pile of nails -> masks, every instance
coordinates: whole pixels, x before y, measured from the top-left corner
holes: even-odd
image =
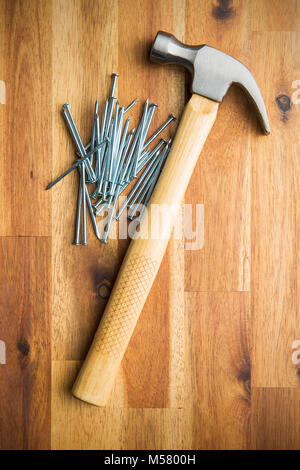
[[[148,98],[145,103],[141,119],[136,129],[129,130],[130,117],[124,122],[125,114],[138,102],[137,98],[126,107],[120,107],[119,102],[114,95],[118,74],[112,74],[112,89],[109,97],[105,102],[101,123],[98,112],[98,101],[96,101],[90,142],[84,146],[71,112],[69,104],[64,104],[62,112],[77,150],[76,154],[78,158],[73,165],[45,189],[49,189],[77,167],[80,175],[80,183],[78,192],[75,234],[75,245],[87,245],[86,226],[86,206],[87,206],[96,236],[102,242],[107,243],[113,217],[117,221],[126,208],[128,211],[128,218],[132,220],[135,216],[139,222],[145,210],[170,150],[171,140],[167,141],[160,139],[156,144],[155,139],[175,118],[172,114],[149,138],[148,133],[153,116],[157,108],[157,104],[149,104]],[[108,213],[107,222],[100,237],[95,216],[99,216],[104,210]],[[132,181],[133,179],[137,180],[124,202],[117,212],[117,206],[118,198]],[[96,188],[91,196],[87,188],[87,184],[96,184]],[[82,232],[82,240],[80,243],[80,232]],[[97,201],[92,204],[91,199]]]

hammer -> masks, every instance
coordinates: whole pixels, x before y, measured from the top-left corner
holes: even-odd
[[[216,118],[219,104],[232,84],[237,84],[245,91],[254,105],[263,130],[267,134],[271,133],[264,103],[258,86],[250,71],[242,63],[230,56],[208,45],[190,46],[181,43],[173,36],[164,32],[158,32],[151,50],[150,57],[153,61],[166,64],[177,63],[186,67],[192,73],[192,96],[185,108],[169,155],[149,203],[147,216],[142,217],[140,225],[140,233],[149,235],[131,241],[99,326],[87,356],[76,379],[72,392],[75,397],[98,406],[104,406],[107,402],[119,367],[162,260],[175,219],[199,155]],[[155,212],[151,210],[154,204],[167,204],[169,208],[168,216],[160,221],[160,239],[151,239],[148,232],[151,224],[157,222]]]

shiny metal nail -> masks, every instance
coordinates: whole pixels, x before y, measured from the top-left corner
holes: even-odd
[[[83,245],[87,245],[86,232],[86,193],[85,174],[85,164],[81,165],[81,176],[82,196],[82,243]]]
[[[86,152],[81,140],[78,130],[76,126],[70,110],[68,104],[64,104],[63,106],[63,110],[62,111],[66,122],[74,141],[77,148],[81,157],[82,158],[86,157]],[[95,181],[95,175],[93,170],[90,164],[89,166],[86,160],[85,165],[87,169],[88,177],[90,181]]]
[[[100,176],[96,190],[93,195],[95,197],[102,195],[102,199],[103,197],[103,190],[106,174],[108,164],[109,152],[109,145],[111,145],[111,143],[109,142],[105,149],[105,151],[102,160],[101,171]]]
[[[124,114],[128,112],[138,101],[138,99],[133,100],[126,108],[125,107]]]
[[[145,102],[143,113],[142,117],[139,123],[134,139],[129,152],[128,158],[126,164],[126,181],[129,182],[132,178],[135,172],[137,163],[139,149],[138,148],[140,137],[143,131],[144,125],[147,114],[149,101],[148,97]]]
[[[113,141],[113,126],[110,126],[109,134],[109,138],[111,139],[110,143],[107,145],[106,149],[105,158],[105,162],[103,176],[102,195],[103,199],[107,200],[107,195],[109,187],[109,179],[111,163],[111,157]]]
[[[82,198],[82,187],[80,183],[78,189],[77,209],[76,219],[75,230],[75,237],[74,244],[76,245],[80,245],[79,239],[80,235],[80,220],[81,216]]]
[[[107,116],[105,126],[104,135],[107,136],[109,135],[111,122],[113,113],[114,104],[116,100],[116,98],[114,97],[110,97],[109,100],[108,105]]]
[[[80,135],[74,120],[71,112],[70,109],[69,103],[65,103],[63,106],[63,110],[67,115],[70,121],[76,137],[78,143],[79,149],[80,152],[85,153],[85,149],[82,142]]]
[[[113,166],[112,183],[114,180],[114,178],[119,162],[118,156],[119,158],[120,142],[123,125],[124,115],[124,107],[121,107],[120,110],[118,118],[117,129],[117,134],[114,147],[113,150],[113,162],[114,162]]]
[[[132,166],[132,174],[131,172],[132,177],[136,177],[137,175],[137,169],[139,156],[144,143],[144,132],[147,120],[148,109],[148,105],[149,101],[148,98],[145,103],[144,109],[140,124],[141,128],[138,141],[136,147],[135,152],[134,163]]]
[[[86,201],[87,199],[88,207],[89,211],[92,222],[96,236],[100,241],[101,238],[98,229],[92,205],[90,201],[90,198],[87,187],[85,187]]]
[[[132,159],[135,149],[139,136],[141,129],[140,125],[137,129],[131,145],[130,148],[126,161],[123,174],[124,174],[124,180],[125,178],[127,182],[130,181],[131,177],[130,176],[130,170],[133,163],[133,159]]]
[[[97,155],[97,162],[95,170],[95,173],[98,181],[99,181],[102,168],[101,169],[103,162],[105,151],[105,147],[103,147]],[[105,103],[102,118],[99,138],[101,143],[104,139],[105,131],[105,127],[108,109],[108,100],[106,100]]]
[[[110,207],[111,205],[111,203],[113,198],[111,195],[108,200],[103,202],[103,204],[98,208],[97,209],[95,212],[95,215],[98,216],[104,211],[103,210]]]
[[[95,139],[96,145],[100,143],[100,135],[99,120],[99,116],[98,113],[96,118],[95,125]],[[96,159],[95,170],[94,170],[97,181],[99,178],[100,159],[101,151],[101,149],[96,152]]]
[[[133,220],[133,219],[141,206],[143,206],[142,203],[142,202],[149,190],[154,180],[155,176],[155,174],[152,174],[151,178],[147,181],[145,186],[139,197],[129,209],[128,219]]]
[[[104,202],[102,198],[100,196],[100,198],[96,203],[92,204],[92,207],[95,209],[97,209],[101,204],[102,203]]]
[[[133,197],[135,197],[135,196],[137,192],[144,183],[146,180],[146,184],[149,177],[151,177],[151,171],[153,168],[158,157],[159,153],[159,151],[157,151],[155,156],[153,160],[145,170],[141,177],[137,182],[128,195],[122,206],[119,209],[118,213],[115,218],[118,220],[125,209],[130,203]]]
[[[145,143],[143,149],[149,146],[149,145],[164,129],[174,120],[176,120],[175,116],[171,114],[167,120],[159,127]]]
[[[157,145],[153,148],[153,150],[146,155],[139,161],[138,168],[138,173],[142,170],[155,155],[158,150],[165,144],[167,143],[166,140],[162,139],[161,139]]]
[[[149,202],[155,187],[160,175],[162,169],[168,156],[170,150],[171,138],[163,150],[161,154],[161,158],[158,165],[153,177],[151,184],[146,193],[144,203],[140,211],[140,213],[138,217],[139,222],[140,222],[147,206]],[[133,217],[136,213],[136,210],[134,214]]]
[[[95,146],[96,142],[97,124],[97,117],[99,120],[98,113],[98,100],[96,100],[95,105],[94,113],[93,124],[91,140],[90,150],[93,150]],[[93,165],[93,158],[94,154],[92,154],[92,155],[89,160],[90,160],[91,165]]]
[[[117,201],[118,201],[119,193],[119,188],[118,188],[115,194],[113,199],[113,203],[110,209],[109,214],[108,220],[106,225],[104,229],[104,234],[102,240],[103,243],[107,243],[108,238],[114,213],[115,213]]]
[[[113,97],[115,92],[115,90],[117,79],[119,75],[120,74],[114,73],[113,72],[112,77],[113,79],[111,92],[110,97]]]
[[[105,140],[98,145],[92,150],[88,153],[87,152],[86,156],[77,161],[77,162],[55,180],[46,187],[46,191],[52,187],[68,174],[77,167],[84,162],[86,162],[88,168],[91,168],[91,166],[88,159],[96,152],[97,152],[103,148],[109,140],[107,137]]]
[[[147,185],[149,181],[152,177],[161,159],[162,158],[157,158],[159,155],[159,150],[153,162],[153,164],[147,172],[144,179],[142,180],[142,184],[139,185],[138,190],[137,190],[129,204],[127,204],[129,209],[134,205],[138,198],[141,194],[143,190]]]
[[[111,191],[112,191],[112,195],[116,189],[116,185],[117,177],[119,173],[119,168],[121,163],[121,159],[126,140],[129,125],[130,119],[128,118],[125,123],[123,133],[120,144],[118,148],[115,167],[114,172]]]
[[[154,114],[158,106],[157,104],[153,103],[149,106],[149,107],[147,115],[146,122],[143,133],[143,145],[147,136]]]
[[[102,117],[100,133],[100,140],[102,141],[104,138],[105,127],[107,114],[108,110],[108,100],[106,99],[104,107],[104,109]]]
[[[108,180],[111,184],[112,180],[112,175],[114,166],[115,152],[116,147],[117,143],[118,119],[119,105],[119,101],[117,101],[113,125],[112,136],[112,144],[110,150],[110,158],[109,156],[110,162],[109,169]]]
[[[131,141],[135,131],[134,127],[129,133],[126,139],[119,166],[116,177],[116,183],[121,186],[123,185],[126,174],[127,163],[128,159],[127,153],[130,146]],[[126,164],[125,162],[126,159]]]

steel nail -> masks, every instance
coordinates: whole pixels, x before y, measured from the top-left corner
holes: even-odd
[[[95,203],[91,205],[95,208],[93,209],[97,209],[101,204],[102,203],[104,202],[102,198],[101,198]]]
[[[100,161],[101,150],[98,150],[96,153],[96,161],[95,168],[94,172],[95,172],[96,179],[98,182],[99,177],[99,173]],[[100,138],[99,119],[99,115],[97,114],[95,125],[95,140],[97,146],[100,142]]]
[[[108,105],[107,116],[105,126],[104,135],[106,136],[109,134],[111,122],[113,111],[114,105],[116,98],[114,97],[110,97],[109,100]]]
[[[130,110],[138,101],[138,99],[136,99],[132,101],[124,110],[124,114]]]
[[[98,113],[98,100],[96,100],[95,105],[93,122],[92,133],[90,149],[93,150],[95,146],[96,135],[97,131],[97,117],[99,120]],[[89,160],[90,160],[91,165],[93,165],[93,153],[92,155]]]
[[[117,143],[118,117],[119,105],[119,101],[117,101],[114,119],[113,125],[112,136],[112,144],[110,150],[110,160],[108,180],[110,183],[112,180],[112,175],[114,166],[115,150]]]
[[[51,188],[67,175],[77,167],[81,162],[77,161],[79,162],[77,162],[62,174],[55,180],[49,184],[46,188],[46,190],[49,190]]]
[[[144,207],[141,209],[139,217],[141,217],[148,203],[153,191],[159,176],[162,168],[168,155],[170,143],[171,143],[171,138],[162,151],[153,172],[151,177],[147,186],[143,192],[138,199],[133,202],[132,200],[131,208],[135,201],[136,204],[132,211],[129,213],[128,218],[132,220],[136,214],[139,206],[144,198],[145,196]]]
[[[156,154],[156,153],[163,145],[167,143],[166,140],[162,139],[159,142],[149,154],[148,152],[148,155],[139,161],[138,172],[140,172]]]
[[[130,192],[127,197],[123,204],[119,210],[118,213],[115,218],[118,220],[123,212],[128,205],[129,207],[129,203],[136,194],[137,192],[147,179],[149,177],[151,177],[151,170],[155,164],[155,162],[158,156],[159,152],[160,151],[157,151],[153,160],[142,175]]]
[[[63,106],[63,110],[66,112],[70,120],[77,137],[79,145],[80,150],[84,153],[85,151],[80,135],[77,127],[74,120],[71,112],[70,109],[69,103],[65,103]]]
[[[98,182],[98,185],[94,194],[98,196],[101,195],[103,195],[103,189],[104,179],[106,175],[106,170],[108,163],[109,149],[107,145],[106,148],[105,147],[104,152],[102,160],[101,171],[101,175]],[[111,143],[107,144],[110,145],[110,144]]]
[[[106,203],[105,201],[102,205],[100,205],[99,209],[96,210],[95,215],[98,216],[99,216],[104,209],[109,207],[111,205],[112,197],[111,195],[109,199]]]
[[[111,225],[116,208],[116,206],[119,194],[119,188],[118,188],[114,197],[113,204],[109,213],[109,217],[106,225],[104,229],[104,235],[102,241],[103,243],[107,243],[109,233],[111,226]]]
[[[91,205],[89,194],[87,188],[88,187],[85,187],[86,201],[87,199],[88,207],[89,211],[94,229],[96,236],[99,240],[101,239],[99,233],[95,217],[93,210],[92,203]]]
[[[63,110],[62,110],[64,117],[69,129],[79,153],[82,158],[86,156],[86,153],[79,134],[78,130],[76,126],[68,105],[69,104],[64,104],[63,106]],[[88,165],[86,161],[85,163],[90,181],[95,181],[95,175],[91,167],[91,165]]]
[[[82,239],[83,239],[82,243],[83,245],[87,245],[86,234],[86,193],[85,174],[85,164],[81,165],[81,175],[82,195],[82,203],[83,201],[82,208],[83,223],[82,226]]]
[[[158,150],[157,155],[153,161],[153,163],[147,172],[144,179],[142,180],[142,184],[139,185],[138,189],[134,195],[133,199],[131,201],[128,205],[129,210],[133,205],[134,205],[141,193],[146,186],[149,181],[152,177],[160,161],[160,158],[156,158],[160,155]]]
[[[170,150],[171,139],[170,139],[165,147],[162,152],[161,157],[161,158],[153,176],[153,179],[151,184],[147,191],[143,206],[138,217],[139,222],[140,222],[144,212],[149,202],[161,172],[161,170],[163,166],[164,165]]]
[[[148,180],[146,184],[144,189],[140,195],[140,196],[131,207],[129,207],[130,210],[128,215],[128,219],[133,220],[134,216],[135,218],[136,213],[141,205],[143,200],[147,194],[149,189],[151,186],[154,179],[155,174],[152,174],[151,178]]]
[[[143,113],[142,117],[140,121],[130,150],[126,164],[126,181],[128,182],[132,179],[134,172],[136,168],[136,163],[138,156],[138,148],[139,140],[143,130],[145,119],[145,117],[147,114],[149,99],[148,97],[145,102]]]
[[[113,168],[112,179],[111,183],[113,182],[115,173],[116,173],[118,164],[118,158],[120,146],[120,140],[123,126],[124,114],[124,107],[121,107],[120,110],[117,120],[117,125],[116,136],[113,148],[113,157],[112,155],[113,161]]]
[[[132,176],[135,177],[137,176],[137,168],[139,155],[144,142],[144,133],[146,122],[147,115],[148,111],[148,107],[149,99],[147,99],[145,103],[144,109],[141,121],[140,123],[141,129],[138,141],[135,152],[135,158],[134,163],[132,167]]]
[[[104,109],[102,117],[101,125],[100,136],[100,137],[101,142],[104,138],[105,126],[106,120],[108,109],[108,100],[106,99],[104,107]]]
[[[126,171],[128,158],[128,156],[125,164],[125,161],[127,154],[133,135],[135,131],[134,127],[129,133],[126,139],[120,162],[119,164],[119,168],[117,173],[116,180],[117,184],[122,186],[123,184],[124,179],[126,175]]]
[[[114,73],[112,75],[113,79],[111,92],[110,97],[113,97],[115,90],[117,79],[119,75],[120,74]]]
[[[149,107],[146,119],[146,122],[143,134],[143,144],[147,136],[149,129],[152,120],[155,112],[158,106],[157,104],[153,103],[149,106]]]
[[[125,124],[121,141],[119,145],[116,160],[113,179],[112,184],[112,193],[114,193],[116,185],[117,177],[119,173],[119,170],[122,159],[121,159],[126,140],[130,119],[128,118],[125,123]]]
[[[75,237],[74,244],[76,245],[80,245],[79,241],[80,231],[80,220],[81,216],[82,198],[82,188],[81,184],[79,184],[78,191],[77,210],[76,218],[75,233]]]
[[[103,141],[105,132],[105,126],[108,108],[108,100],[106,100],[105,103],[102,118],[100,132],[100,136],[99,138],[101,142]],[[97,165],[95,169],[97,180],[101,179],[100,178],[101,167],[103,162],[103,159],[105,151],[105,147],[104,146],[98,154],[97,152]],[[98,126],[99,124],[99,119],[98,121]]]
[[[124,168],[123,174],[126,181],[130,181],[130,170],[133,162],[133,158],[132,157],[134,153],[135,148],[138,140],[141,129],[140,124],[139,127],[137,129],[130,148],[126,161]]]
[[[159,127],[145,143],[143,149],[149,146],[149,145],[164,129],[174,120],[176,120],[175,116],[171,114],[167,120]]]

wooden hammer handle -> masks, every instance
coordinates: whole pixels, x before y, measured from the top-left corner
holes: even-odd
[[[140,229],[141,234],[147,235],[154,223],[157,211],[151,211],[154,204],[169,204],[168,216],[159,221],[160,234],[159,239],[152,239],[148,237],[132,240],[123,262],[95,337],[72,390],[74,396],[82,400],[98,406],[104,406],[107,402],[119,367],[162,260],[176,216],[194,168],[205,141],[215,120],[218,107],[218,103],[194,94],[186,106],[168,158],[150,201],[147,212],[142,219]]]

